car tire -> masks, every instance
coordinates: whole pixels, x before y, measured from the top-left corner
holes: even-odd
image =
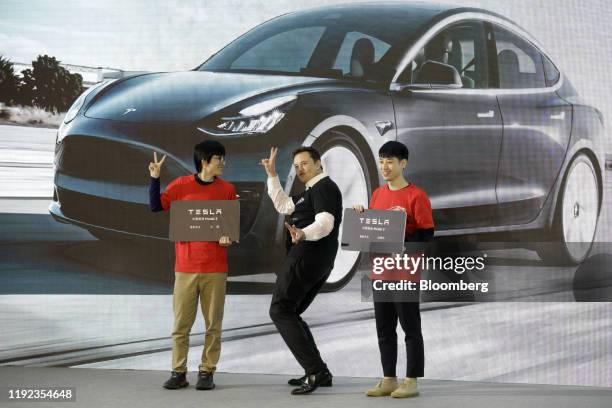
[[[580,152],[571,162],[565,174],[558,197],[552,225],[546,235],[550,242],[538,242],[535,247],[536,251],[544,263],[548,265],[567,266],[577,265],[586,259],[591,251],[596,232],[601,205],[601,187],[598,175],[592,162],[586,154]]]
[[[333,130],[320,136],[312,146],[321,153],[321,160],[324,171],[339,187],[343,195],[343,207],[346,208],[359,203],[367,205],[373,190],[373,184],[377,184],[375,163],[369,152],[369,148],[365,143],[361,144],[354,138],[341,131]],[[351,280],[361,263],[361,253],[352,251],[342,251],[340,243],[332,272],[321,290],[328,292],[339,290]],[[342,233],[342,225],[340,225],[339,241]]]

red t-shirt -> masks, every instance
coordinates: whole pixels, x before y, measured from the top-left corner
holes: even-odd
[[[227,259],[227,248],[222,246],[217,242],[177,242],[175,244],[175,271],[180,272],[202,273],[215,272],[227,272],[228,268]],[[181,200],[237,200],[235,187],[230,183],[217,177],[211,184],[200,184],[195,179],[194,174],[178,177],[169,184],[160,196],[163,210],[170,209],[172,201]]]
[[[398,208],[402,208],[406,211],[406,216],[405,236],[407,237],[412,234],[418,229],[425,229],[434,228],[431,205],[430,201],[425,191],[421,189],[412,183],[398,190],[391,190],[387,184],[375,190],[370,201],[369,209],[384,210],[393,210]],[[421,268],[417,268],[416,273],[412,274],[404,269],[387,269],[381,274],[370,273],[373,279],[390,280],[419,280],[420,276]],[[372,263],[374,257],[389,256],[385,254],[371,254]],[[414,254],[408,254],[416,257],[421,256],[421,252]]]

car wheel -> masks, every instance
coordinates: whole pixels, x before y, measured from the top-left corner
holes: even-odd
[[[367,160],[362,150],[350,136],[338,131],[333,131],[321,136],[314,146],[321,154],[321,160],[324,171],[338,186],[342,194],[344,208],[360,203],[367,206],[372,190],[372,180],[371,173],[366,163],[372,160]],[[349,282],[360,264],[360,252],[342,250],[339,243],[338,250],[333,269],[323,289],[327,291],[338,290]],[[342,227],[341,223],[339,238],[340,242]]]
[[[596,231],[600,206],[600,187],[596,171],[590,159],[584,154],[579,154],[572,161],[564,177],[563,183],[559,194],[552,226],[550,230],[550,238],[552,242],[537,243],[536,250],[541,259],[547,264],[562,265],[576,265],[586,259],[592,247]]]

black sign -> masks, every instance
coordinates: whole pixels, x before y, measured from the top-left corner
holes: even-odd
[[[406,219],[406,213],[402,211],[382,210],[366,210],[360,213],[352,209],[345,209],[343,218],[343,222],[341,248],[345,250],[386,253],[402,252],[404,246],[404,242]]]
[[[173,241],[217,241],[223,236],[229,236],[232,241],[238,242],[240,233],[240,208],[238,200],[181,200],[171,202],[170,215],[170,231],[169,238]]]

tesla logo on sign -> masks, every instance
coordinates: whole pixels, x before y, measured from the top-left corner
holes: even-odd
[[[186,210],[192,215],[193,215],[195,211],[195,215],[211,215],[222,214],[222,209],[209,209],[206,208],[202,209],[190,209]]]
[[[370,218],[364,218],[360,217],[359,219],[361,224],[372,225],[389,225],[389,221],[388,219]]]
[[[134,111],[136,111],[136,108],[126,108],[124,114],[123,112],[122,116]]]

